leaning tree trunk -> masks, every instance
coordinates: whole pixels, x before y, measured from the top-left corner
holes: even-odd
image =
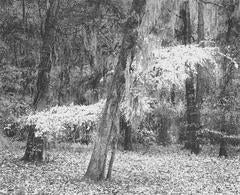
[[[114,127],[114,122],[117,116],[118,116],[119,104],[122,98],[123,93],[125,84],[125,78],[124,73],[126,68],[127,60],[128,56],[130,52],[136,45],[138,37],[137,29],[141,22],[143,16],[145,12],[146,0],[133,0],[132,5],[129,16],[125,24],[124,29],[124,36],[122,41],[121,48],[117,64],[115,68],[113,77],[109,88],[107,92],[107,99],[102,117],[99,126],[98,130],[98,134],[93,151],[85,177],[86,178],[96,181],[101,180],[105,178],[105,167],[107,154],[107,150],[109,143],[111,135],[112,128]]]
[[[46,106],[48,98],[49,85],[50,81],[51,60],[51,56],[52,46],[54,42],[55,34],[55,28],[57,20],[57,16],[59,8],[59,0],[50,0],[50,6],[47,11],[46,16],[45,27],[45,31],[42,37],[42,45],[40,53],[40,63],[38,67],[37,86],[37,90],[34,98],[33,105],[33,110],[38,111],[43,110]],[[24,156],[23,156],[22,160],[29,161],[42,161],[44,156],[44,139],[35,137],[35,129],[34,125],[29,127],[29,132],[27,141],[27,145]]]

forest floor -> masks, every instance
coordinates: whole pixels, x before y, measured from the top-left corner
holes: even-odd
[[[142,150],[135,152],[127,152],[117,151],[116,158],[113,168],[112,178],[110,181],[106,181],[95,183],[84,181],[82,178],[87,168],[91,153],[91,147],[82,146],[76,147],[72,150],[65,150],[52,151],[50,162],[41,164],[25,163],[19,160],[22,156],[24,151],[20,146],[12,150],[15,152],[2,151],[0,154],[0,194],[24,194],[23,191],[27,194],[240,194],[240,158],[236,156],[228,159],[221,159],[217,157],[217,151],[216,147],[211,147],[206,149],[198,156],[192,155],[186,151],[179,149],[179,146],[161,147],[157,146],[153,147],[146,153]]]

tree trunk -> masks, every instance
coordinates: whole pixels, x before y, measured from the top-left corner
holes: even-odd
[[[129,126],[126,126],[125,130],[124,141],[124,150],[128,151],[132,151],[133,150],[132,141],[132,130],[131,126],[127,125]]]
[[[201,77],[202,77],[202,68],[198,63],[196,69],[197,69],[196,88],[196,100],[195,98],[196,104],[196,115],[197,113],[196,119],[196,123],[197,127],[196,131],[198,131],[201,124],[200,118],[201,119],[200,111],[203,99],[203,93],[204,93],[203,89],[203,85]],[[204,40],[204,17],[203,12],[204,6],[203,8],[203,3],[199,1],[198,4],[198,26],[197,30],[198,38],[198,43],[199,43]],[[199,148],[199,151],[196,150],[198,149],[195,149],[197,153],[200,152],[200,148],[198,143],[195,148]]]
[[[204,41],[204,17],[203,13],[204,9],[203,2],[199,1],[198,4],[198,26],[197,30],[198,38],[198,43],[202,41],[203,39]]]
[[[131,151],[133,149],[132,144],[132,131],[131,126],[123,114],[121,114],[120,119],[120,131],[123,132],[124,132],[124,140],[123,147],[124,145],[124,150]]]
[[[51,0],[49,10],[48,8],[46,17],[45,26],[45,31],[43,35],[42,40],[43,41],[40,53],[40,63],[38,69],[37,84],[37,89],[32,106],[35,111],[40,111],[45,108],[47,104],[50,79],[51,61],[51,48],[54,43],[55,33],[55,27],[57,20],[57,16],[59,8],[59,0]],[[26,150],[22,160],[29,161],[40,161],[44,160],[43,157],[44,142],[42,138],[35,137],[35,132],[36,130],[34,126],[29,127],[29,131]]]
[[[189,1],[185,1],[185,3],[184,1],[181,7],[180,14],[180,15],[183,21],[183,43],[184,45],[191,44],[191,38],[192,34],[191,25],[190,14]]]
[[[185,148],[190,149],[192,153],[198,154],[200,151],[199,142],[198,144],[196,132],[199,128],[198,119],[198,115],[196,103],[195,98],[195,92],[193,79],[194,79],[192,74],[189,76],[191,77],[186,79],[186,92],[187,110],[187,140],[185,144]]]
[[[69,62],[70,58],[70,54],[71,52],[69,47],[67,46],[69,45],[65,45],[64,50],[64,58],[61,67],[61,71],[59,76],[60,78],[60,85],[58,93],[58,104],[60,105],[64,105],[62,104],[66,103],[69,98],[70,92],[69,90],[70,86],[69,87],[70,79],[70,75],[69,77],[70,71]]]
[[[196,133],[199,127],[198,116],[196,101],[194,85],[194,79],[193,74],[191,70],[189,70],[189,78],[187,78],[185,82],[186,90],[186,97],[187,107],[186,111],[187,121],[187,139],[184,147],[187,149],[190,149],[192,153],[198,154],[200,151],[199,142],[198,144]],[[185,1],[181,7],[180,14],[183,20],[183,41],[184,45],[191,44],[191,35],[192,37],[191,31],[191,25],[190,14],[189,1]],[[187,63],[186,66],[188,66]]]
[[[110,160],[108,169],[107,178],[105,179],[111,179],[112,172],[113,162],[114,162],[117,148],[117,140],[118,142],[117,137],[115,137],[114,139],[113,137],[112,144],[112,151]]]
[[[227,129],[226,130],[227,125],[226,124],[225,113],[227,109],[225,105],[224,105],[226,101],[230,99],[230,95],[227,89],[231,84],[231,82],[233,74],[233,68],[231,67],[229,68],[228,66],[234,66],[231,64],[229,64],[227,59],[225,59],[223,66],[222,64],[223,76],[223,84],[220,96],[221,107],[223,111],[222,114],[221,127],[221,131],[222,133],[226,133]],[[226,43],[229,44],[230,44],[231,33],[233,26],[233,20],[232,16],[229,16],[228,23],[228,27],[226,35]],[[227,146],[226,142],[222,139],[220,142],[220,145],[219,156],[223,156],[227,157],[228,156],[227,151]],[[235,9],[235,6],[232,10],[233,13]],[[229,72],[226,71],[228,70]]]
[[[110,86],[107,92],[107,99],[103,114],[99,125],[98,132],[98,137],[96,141],[90,161],[85,177],[86,178],[96,181],[104,179],[106,159],[107,155],[107,150],[109,143],[112,129],[114,125],[114,121],[116,120],[119,109],[119,104],[122,98],[123,93],[125,84],[125,79],[124,72],[126,68],[127,60],[128,56],[130,52],[136,45],[138,37],[137,29],[141,22],[143,16],[145,12],[146,0],[133,0],[132,5],[129,16],[125,24],[124,29],[124,36],[122,41],[121,48],[118,60]]]
[[[171,118],[168,116],[161,115],[160,118],[161,116],[161,123],[160,127],[158,131],[157,142],[160,145],[167,146],[170,142],[169,132],[168,132],[170,128],[171,124]]]
[[[176,93],[175,95],[176,88],[175,84],[173,84],[171,90],[171,96],[170,94],[171,98],[171,101],[172,105],[175,105],[176,102],[175,101]]]

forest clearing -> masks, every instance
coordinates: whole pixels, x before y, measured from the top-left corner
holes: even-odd
[[[240,0],[0,0],[0,194],[161,194],[240,194],[240,49]]]

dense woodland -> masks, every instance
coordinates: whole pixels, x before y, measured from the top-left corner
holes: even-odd
[[[240,134],[240,0],[0,0],[0,167],[0,193],[7,194],[169,194],[240,194],[240,170],[239,166]]]

